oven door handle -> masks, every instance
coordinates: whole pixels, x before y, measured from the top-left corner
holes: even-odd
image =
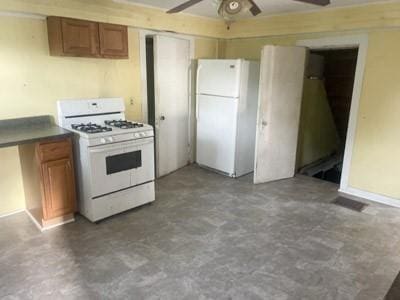
[[[116,148],[116,144],[105,145],[105,146],[89,148],[90,153],[100,153],[121,149],[121,150],[126,148],[133,147],[143,146],[145,145],[154,143],[152,139],[150,140],[145,140],[138,142],[139,141],[128,143],[120,143]]]

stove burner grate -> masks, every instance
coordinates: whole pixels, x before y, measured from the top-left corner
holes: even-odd
[[[139,128],[144,127],[144,125],[140,123],[137,123],[124,120],[107,120],[109,121],[105,121],[105,123],[106,125],[122,129],[126,129]]]
[[[73,124],[71,125],[72,129],[73,129],[86,133],[92,134],[96,133],[107,132],[112,131],[112,128],[98,125],[96,124],[90,123],[86,124],[80,123],[82,124]]]

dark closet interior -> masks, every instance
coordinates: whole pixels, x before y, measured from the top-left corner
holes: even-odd
[[[311,51],[309,67],[307,74],[308,80],[320,80],[323,84],[329,105],[331,115],[337,135],[337,147],[332,153],[313,162],[301,168],[300,173],[318,178],[340,184],[346,139],[354,84],[358,53],[358,49],[342,49],[338,50],[334,50],[327,50]]]
[[[146,65],[147,87],[147,99],[148,123],[154,127],[155,125],[155,96],[154,73],[154,41],[153,37],[146,37]]]

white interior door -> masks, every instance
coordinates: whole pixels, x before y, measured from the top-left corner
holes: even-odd
[[[190,41],[183,39],[164,36],[154,36],[154,43],[155,100],[156,153],[157,177],[166,175],[188,164],[190,151],[189,130],[189,86],[190,78],[189,74],[190,60]]]
[[[260,183],[293,177],[295,173],[297,147],[300,118],[302,96],[307,49],[303,47],[293,47],[265,46],[262,51],[260,75],[260,85],[256,140],[254,183]]]

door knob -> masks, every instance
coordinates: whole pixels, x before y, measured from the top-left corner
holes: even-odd
[[[161,116],[160,119],[162,121],[166,120],[165,119],[165,116]]]

